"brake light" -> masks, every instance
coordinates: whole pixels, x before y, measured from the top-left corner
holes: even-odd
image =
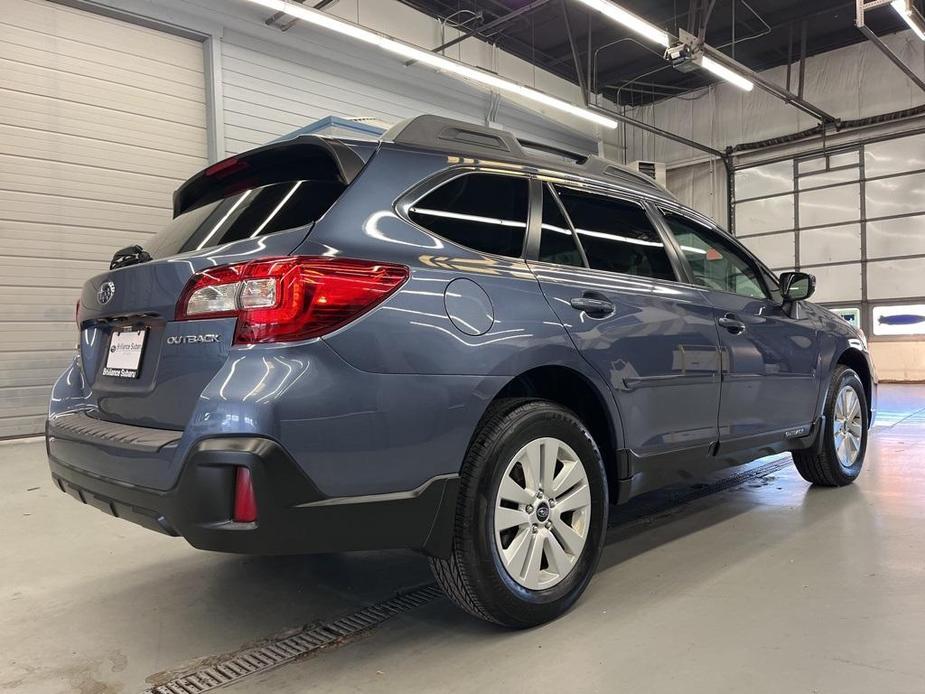
[[[205,170],[205,176],[221,179],[248,168],[248,163],[235,157],[231,157],[212,165]]]
[[[260,260],[208,269],[193,276],[184,290],[177,308],[177,320],[236,317],[235,345],[308,339],[326,334],[352,321],[378,304],[399,288],[410,275],[406,266],[360,260],[322,257],[286,257]]]

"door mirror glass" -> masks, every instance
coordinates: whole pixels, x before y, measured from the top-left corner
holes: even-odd
[[[814,293],[816,284],[815,276],[801,272],[788,272],[781,274],[780,278],[781,286],[781,292],[785,301],[794,302],[808,299]]]

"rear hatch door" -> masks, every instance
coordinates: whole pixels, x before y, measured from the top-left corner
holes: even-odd
[[[226,360],[234,336],[235,318],[174,321],[178,301],[191,277],[198,272],[221,265],[290,254],[306,237],[315,222],[335,203],[362,166],[362,160],[348,149],[336,151],[329,141],[311,137],[273,145],[216,164],[188,181],[175,193],[175,219],[142,246],[150,260],[112,269],[88,280],[83,287],[78,312],[81,364],[86,386],[85,401],[100,419],[155,428],[184,429],[199,396]]]

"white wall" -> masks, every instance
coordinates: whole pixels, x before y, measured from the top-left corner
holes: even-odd
[[[243,0],[97,0],[93,4],[160,21],[211,37],[215,46],[211,54],[216,81],[216,104],[214,112],[217,154],[262,142],[328,115],[374,116],[390,123],[412,115],[433,112],[486,122],[491,112],[490,95],[482,88],[450,78],[421,65],[405,66],[402,59],[344,37],[300,22],[285,32],[263,23],[273,12]],[[573,148],[596,151],[601,134],[599,127],[577,118],[504,98],[493,121],[520,134]],[[328,12],[428,49],[441,42],[439,22],[394,0],[340,0]],[[450,50],[447,54],[579,104],[579,87],[472,37]],[[448,29],[447,39],[456,35]]]
[[[818,124],[810,116],[757,88],[748,93],[725,83],[717,83],[703,90],[632,110],[629,115],[666,130],[721,150],[730,145],[762,140],[805,130]],[[915,85],[868,40],[860,43],[806,59],[804,99],[839,119],[850,120],[917,106],[925,100],[925,94]],[[681,144],[631,128],[626,133],[629,159],[652,159],[670,164],[701,157],[704,153]],[[925,78],[925,44],[908,31],[881,37],[920,77]],[[786,85],[786,65],[760,73],[763,77],[781,86]],[[798,64],[793,64],[791,90],[797,92]]]

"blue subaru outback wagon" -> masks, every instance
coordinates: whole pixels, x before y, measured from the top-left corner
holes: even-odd
[[[61,490],[106,512],[211,550],[265,555],[413,547],[428,556],[438,581],[453,600],[477,617],[518,628],[542,623],[564,612],[585,590],[601,553],[609,506],[654,488],[775,452],[791,451],[800,474],[815,485],[840,486],[854,481],[861,469],[876,401],[876,377],[862,332],[811,302],[815,278],[798,271],[776,275],[710,220],[680,204],[650,179],[597,156],[566,158],[498,130],[426,115],[401,123],[377,143],[298,136],[229,158],[194,176],[174,193],[174,220],[143,246],[120,250],[109,271],[86,281],[78,307],[79,343],[74,360],[53,388],[46,433],[51,472]]]

